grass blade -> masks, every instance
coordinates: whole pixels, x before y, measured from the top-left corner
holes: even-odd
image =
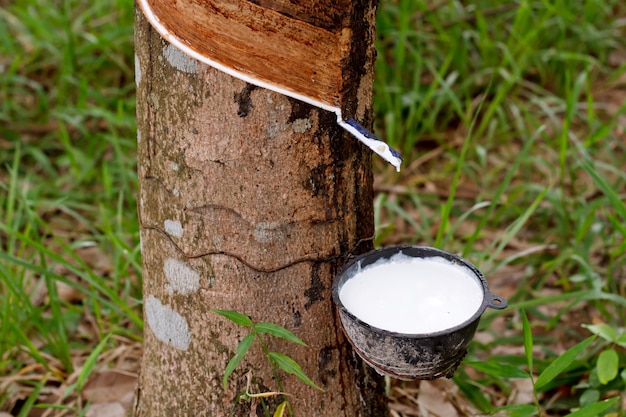
[[[523,321],[523,329],[524,347],[525,353],[530,375],[532,378],[533,368],[533,345],[532,330],[524,308],[521,312]]]
[[[530,404],[514,404],[512,405],[505,406],[497,408],[497,411],[506,411],[506,417],[529,417],[537,415],[537,406]]]
[[[44,376],[43,379],[37,382],[32,391],[21,406],[20,412],[17,417],[26,417],[30,416],[33,408],[37,399],[38,399],[41,392],[45,387],[47,382],[48,376]]]
[[[592,179],[596,185],[608,199],[612,208],[614,209],[616,214],[620,217],[620,221],[614,223],[618,229],[624,232],[623,222],[626,222],[626,205],[615,189],[610,185],[605,177],[599,173],[592,162],[584,155],[582,155],[581,165]]]
[[[599,416],[602,412],[610,407],[618,401],[619,397],[614,397],[609,399],[591,404],[576,411],[566,415],[565,417],[595,417]]]
[[[467,254],[488,222],[492,217],[493,212],[519,169],[521,164],[527,157],[531,148],[534,144],[536,140],[545,129],[546,128],[542,127],[537,129],[531,137],[525,141],[522,149],[494,193],[491,199],[492,203],[488,207],[485,215],[481,217],[476,227],[474,232],[468,239],[463,251],[464,254]]]
[[[470,366],[477,370],[489,375],[501,378],[529,378],[529,374],[515,366],[510,365],[506,364],[497,363],[493,361],[487,361],[483,362],[465,362],[465,364]]]
[[[50,262],[54,262],[62,265],[70,271],[83,279],[97,291],[92,291],[84,286],[62,276],[54,273],[46,268],[30,261],[0,251],[0,258],[8,262],[62,282],[81,292],[110,306],[114,309],[122,312],[138,326],[142,327],[142,320],[127,300],[123,300],[119,294],[109,288],[106,281],[92,271],[74,252],[68,245],[59,239],[54,240],[61,246],[63,253],[72,257],[79,265],[69,262],[60,254],[50,250],[48,246],[24,234],[11,229],[0,223],[0,232],[4,232],[10,236],[14,236],[24,244],[37,251],[41,256],[45,256]]]
[[[482,411],[491,414],[495,412],[490,400],[481,389],[479,385],[475,384],[463,370],[461,370],[452,378],[463,394],[478,408]]]
[[[82,368],[78,376],[77,381],[77,387],[79,391],[81,391],[88,378],[91,374],[97,363],[98,358],[106,345],[110,337],[110,334],[107,334],[89,355]]]
[[[596,336],[592,336],[588,338],[570,348],[550,364],[539,376],[535,382],[536,389],[539,389],[549,383],[557,376],[564,371],[589,344],[595,340]]]
[[[488,264],[493,265],[498,256],[510,242],[520,231],[524,225],[535,211],[543,200],[550,188],[550,186],[546,186],[540,194],[535,198],[522,215],[515,220],[505,231],[504,235],[495,247],[495,242],[491,245],[491,249],[485,253],[489,254]],[[485,273],[489,274],[493,269],[492,267]]]
[[[450,217],[457,189],[461,175],[463,166],[471,141],[471,132],[474,124],[470,125],[470,130],[463,143],[457,164],[457,168],[452,179],[447,200],[441,207],[440,218],[442,219],[438,229],[434,246],[440,248],[444,239],[444,234],[449,231],[450,221]]]
[[[48,293],[51,316],[51,322],[54,328],[51,334],[54,335],[54,344],[50,346],[68,371],[73,371],[73,366],[69,349],[69,345],[66,324],[64,321],[63,313],[61,308],[62,302],[57,291],[56,281],[49,274],[45,274],[44,278]],[[48,270],[44,257],[42,256],[41,263],[44,268]]]

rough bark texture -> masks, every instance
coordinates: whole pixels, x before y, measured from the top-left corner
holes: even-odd
[[[371,153],[337,126],[333,114],[246,83],[190,59],[161,39],[138,12],[136,24],[138,129],[140,198],[139,207],[144,274],[145,341],[141,375],[133,412],[137,416],[264,416],[260,401],[237,402],[237,394],[246,389],[246,373],[252,374],[254,392],[279,389],[259,346],[255,344],[230,379],[226,392],[221,385],[224,369],[246,331],[218,316],[211,309],[233,309],[251,316],[254,321],[270,321],[288,328],[310,345],[303,347],[268,337],[270,349],[292,356],[325,392],[308,387],[289,374],[279,373],[296,416],[386,416],[382,379],[361,362],[344,339],[331,298],[331,282],[346,255],[370,250],[373,232]],[[356,2],[346,5],[355,35],[350,62],[346,62],[345,83],[355,87],[346,91],[345,111],[371,125],[371,80],[374,60],[373,43],[374,3]],[[279,397],[266,399],[272,410],[283,399]],[[298,13],[308,13],[303,6]]]

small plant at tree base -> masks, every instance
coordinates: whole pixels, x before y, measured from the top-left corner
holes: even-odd
[[[287,355],[278,352],[270,351],[262,335],[268,334],[303,346],[308,346],[304,342],[284,327],[268,322],[254,323],[249,316],[236,311],[215,309],[214,312],[241,326],[249,328],[250,332],[240,341],[236,349],[236,353],[226,366],[223,379],[223,388],[226,389],[229,377],[247,353],[254,341],[258,340],[272,370],[280,391],[276,392],[266,392],[254,394],[250,393],[251,374],[246,375],[248,380],[246,390],[238,398],[246,400],[253,398],[261,398],[278,395],[283,395],[284,401],[275,409],[274,417],[282,417],[286,408],[293,415],[290,405],[277,372],[278,368],[288,373],[296,376],[299,380],[312,387],[322,391],[324,390],[314,383],[304,372],[299,364]]]

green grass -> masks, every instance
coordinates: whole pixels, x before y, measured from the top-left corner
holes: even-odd
[[[85,370],[88,353],[102,341],[111,349],[123,343],[140,340],[142,323],[138,304],[141,281],[137,222],[134,197],[137,186],[135,159],[132,4],[128,2],[16,1],[0,10],[0,244],[0,378],[12,376],[16,379],[0,392],[0,411],[18,410],[21,415],[29,415],[31,407],[42,405],[36,393],[46,386],[66,386],[69,377]],[[26,401],[15,398],[15,392],[29,392],[34,389]]]
[[[626,8],[621,2],[608,0],[535,2],[382,0],[378,17],[379,36],[375,88],[376,131],[404,153],[405,163],[400,176],[376,160],[378,190],[375,200],[378,245],[409,243],[437,246],[464,255],[487,275],[492,291],[509,299],[509,309],[485,314],[469,355],[454,378],[464,400],[483,413],[501,409],[510,416],[626,415],[615,398],[626,389],[626,172],[625,90]],[[137,343],[141,339],[140,297],[141,279],[136,200],[132,1],[16,0],[0,9],[0,316],[0,384],[13,378],[0,394],[0,409],[28,415],[33,407],[44,407],[41,393],[51,386],[64,388],[65,398],[56,398],[56,403],[80,408],[75,396],[94,366],[92,351],[108,351]],[[516,383],[525,378],[533,381],[532,401],[516,404]],[[15,391],[29,394],[16,400]]]
[[[384,185],[376,200],[379,244],[406,242],[431,245],[462,253],[486,273],[495,293],[505,291],[511,306],[504,312],[484,314],[480,331],[489,335],[489,343],[475,342],[467,361],[454,380],[473,406],[484,412],[494,412],[503,406],[509,415],[565,415],[580,408],[576,415],[602,415],[607,412],[624,414],[615,399],[600,403],[624,390],[626,378],[623,336],[626,311],[626,239],[624,214],[626,147],[623,125],[619,121],[626,112],[624,91],[619,88],[625,65],[610,65],[612,55],[624,50],[624,8],[619,2],[473,2],[471,7],[455,2],[382,2],[379,18],[379,53],[375,97],[379,133],[404,152],[407,167],[399,178],[384,172]],[[592,334],[584,325],[601,322],[616,333],[615,338],[598,338],[552,376],[549,366],[562,352]],[[514,404],[515,379],[543,375],[542,384],[533,388],[534,403]],[[519,311],[524,308],[529,319],[523,323]]]

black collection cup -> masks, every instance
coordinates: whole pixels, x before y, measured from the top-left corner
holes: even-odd
[[[505,299],[490,293],[485,277],[474,265],[457,255],[435,248],[420,246],[393,246],[371,251],[356,257],[347,263],[334,279],[332,292],[344,333],[352,346],[362,359],[380,373],[404,380],[430,380],[445,377],[451,378],[467,352],[467,348],[473,337],[480,319],[486,308],[503,309],[508,305]],[[382,259],[388,259],[400,253],[406,256],[421,258],[440,257],[460,266],[464,266],[472,272],[473,277],[468,273],[468,279],[474,278],[483,290],[483,298],[480,306],[469,319],[460,324],[450,328],[432,333],[399,333],[378,328],[368,324],[358,318],[343,305],[340,296],[340,290],[346,282],[356,276],[360,270]],[[416,267],[416,275],[420,271]]]

